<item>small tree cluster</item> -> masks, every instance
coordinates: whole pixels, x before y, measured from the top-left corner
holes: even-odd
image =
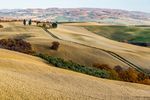
[[[124,69],[120,66],[115,66],[114,68],[110,68],[109,65],[105,64],[93,64],[93,67],[95,67],[99,69],[108,71],[110,74],[110,75],[109,79],[113,79],[118,80],[129,82],[140,83],[150,85],[150,80],[149,76],[144,73],[139,72],[132,68]]]
[[[57,28],[58,24],[57,26],[57,23],[52,23],[52,28]]]
[[[129,82],[133,82],[137,83],[138,82],[137,78],[138,80],[138,72],[132,68],[128,68],[127,70],[123,70],[119,72],[119,76],[121,80]]]
[[[11,50],[20,52],[28,54],[32,54],[33,53],[31,44],[27,42],[22,40],[23,39],[3,39],[1,40],[0,41],[0,47],[2,48]]]
[[[52,46],[50,48],[53,50],[58,50],[60,43],[56,41],[54,41],[53,43],[52,41]]]
[[[138,83],[150,85],[150,80],[149,76],[144,73],[139,72],[132,68],[127,68],[129,69],[123,70],[118,72],[120,79],[124,81]]]

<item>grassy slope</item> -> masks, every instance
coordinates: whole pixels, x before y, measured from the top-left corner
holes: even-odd
[[[150,42],[150,27],[144,27],[128,26],[86,26],[85,28],[89,29],[88,30],[93,32],[101,36],[103,36],[110,39],[118,41],[124,41],[126,40],[132,42]]]
[[[150,99],[149,92],[150,94],[150,87],[148,86],[138,84],[134,84],[116,81],[107,80],[93,77],[62,69],[54,68],[56,67],[49,66],[42,60],[38,58],[23,54],[11,51],[0,49],[0,96],[1,94],[0,99],[23,99],[23,100],[27,99],[34,100],[43,99],[47,100],[52,99],[59,99],[63,100],[70,99],[84,100],[86,99],[91,100],[104,99],[109,100],[110,98],[115,100],[126,99],[135,99],[146,100]]]

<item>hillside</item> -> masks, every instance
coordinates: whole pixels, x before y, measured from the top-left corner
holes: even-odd
[[[149,43],[150,41],[150,27],[148,26],[114,26],[116,25],[112,26],[92,26],[88,25],[90,26],[83,26],[87,29],[92,32],[101,36],[103,36],[110,39],[123,42],[125,41],[132,42],[142,42]]]
[[[110,51],[117,54],[116,56],[118,55],[122,57],[136,65],[140,67],[141,68],[145,69],[147,72],[150,68],[149,65],[150,49],[148,48],[132,45],[125,43],[123,43],[115,41],[105,38],[101,36],[96,35],[82,27],[77,26],[79,25],[70,24],[66,24],[64,25],[60,25],[57,29],[51,30],[49,30],[50,32],[54,34],[61,39],[65,41],[69,41],[80,44],[80,45],[84,45],[84,46],[92,48],[100,51],[103,52],[103,51],[108,54],[112,57],[111,59],[115,57],[115,58],[118,62],[118,59],[116,59],[115,55],[112,55],[108,52]],[[124,66],[129,66],[127,65],[126,65]],[[108,60],[107,61],[109,64]]]
[[[0,23],[5,27],[1,29],[0,28],[1,33],[0,36],[1,40],[3,38],[21,38],[31,43],[35,51],[38,52],[43,53],[62,58],[66,60],[71,60],[82,65],[89,66],[91,66],[96,63],[103,64],[107,64],[112,67],[119,65],[125,68],[130,67],[131,67],[131,65],[128,61],[133,64],[149,72],[150,68],[149,65],[150,59],[150,49],[148,48],[137,46],[131,45],[126,43],[122,43],[107,39],[103,37],[97,35],[89,31],[82,27],[76,26],[81,24],[83,25],[83,23],[76,23],[76,25],[72,24],[62,24],[56,29],[52,29],[48,30],[48,32],[39,27],[33,26],[24,26],[17,22],[17,23],[11,22],[13,23]],[[59,41],[60,43],[60,47],[58,51],[54,51],[50,49],[50,46],[53,41]],[[115,56],[119,56],[124,58],[119,58]],[[58,38],[53,37],[54,34]],[[49,34],[50,31],[53,35]],[[113,54],[109,53],[110,50]],[[86,23],[88,24],[93,24],[91,23]],[[87,24],[85,23],[84,23],[85,26]],[[126,59],[126,61],[123,60]]]
[[[24,19],[28,19],[30,18],[34,20],[46,21],[50,21],[67,22],[87,22],[91,21],[110,24],[127,24],[150,25],[150,14],[148,13],[134,11],[130,11],[115,9],[109,9],[91,8],[49,8],[45,9],[1,9],[0,12],[0,18],[1,20]]]
[[[149,100],[150,87],[146,85],[116,81],[98,78],[67,70],[57,68],[52,65],[50,65],[45,61],[39,58],[24,54],[8,50],[0,49],[0,89],[1,94],[0,99],[28,99],[32,100],[43,99],[49,100],[50,99],[60,99],[65,100],[69,99],[86,100],[84,99],[93,100],[99,100],[101,99],[110,100],[110,98],[114,100],[126,99],[130,100],[134,100],[138,99],[143,100]],[[17,38],[25,40],[31,43],[34,51],[62,58],[66,60],[71,60],[82,65],[91,66],[95,63],[103,64],[107,64],[112,67],[119,65],[125,68],[130,67],[135,67],[137,66],[143,69],[150,69],[149,64],[150,48],[141,47],[128,44],[124,43],[117,42],[100,36],[93,33],[80,26],[83,25],[101,25],[96,23],[76,23],[60,24],[57,29],[52,29],[46,30],[36,26],[24,26],[19,22],[10,22],[6,23],[0,23],[4,27],[0,29],[0,39],[9,38]],[[50,46],[53,41],[58,41],[60,44],[58,51],[51,50]],[[131,65],[132,62],[135,66]],[[127,62],[130,61],[131,63]]]
[[[103,99],[107,100],[112,99],[119,100],[121,99],[136,100],[137,98],[141,100],[149,100],[150,87],[148,86],[123,82],[107,80],[93,77],[62,69],[56,68],[52,66],[47,65],[46,62],[38,58],[34,57],[28,55],[15,52],[2,49],[0,49],[0,89],[1,87],[0,92],[1,94],[0,99],[11,99],[20,100],[20,99],[24,100],[26,99],[35,100],[46,99],[44,100],[55,99],[59,99],[64,100],[69,99],[75,99],[82,100],[80,99],[97,100]]]
[[[125,65],[112,57],[106,53],[102,51],[99,51],[99,50],[87,47],[77,44],[65,41],[59,40],[54,38],[42,29],[42,28],[34,26],[24,26],[20,24],[22,23],[3,23],[1,24],[5,27],[2,29],[0,29],[1,35],[0,33],[0,38],[22,38],[25,40],[29,41],[32,45],[35,51],[38,52],[47,54],[62,58],[67,60],[71,60],[82,65],[91,66],[95,63],[109,64],[112,67],[116,65],[118,65],[125,66]],[[58,41],[61,43],[58,51],[54,51],[50,49],[51,43],[54,41]]]

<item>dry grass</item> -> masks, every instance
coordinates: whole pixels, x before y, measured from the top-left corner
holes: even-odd
[[[110,100],[110,98],[114,100],[126,99],[131,100],[135,99],[134,100],[138,99],[143,100],[149,100],[150,98],[149,94],[150,92],[150,87],[148,86],[136,84],[127,83],[123,82],[107,80],[93,77],[61,69],[56,68],[48,65],[44,63],[44,61],[38,58],[23,54],[11,51],[0,49],[0,95],[0,100],[5,99],[24,100],[28,99],[33,100],[42,100],[40,99],[49,100],[53,100],[57,99],[62,100],[74,100],[72,99],[81,100],[86,100],[84,99],[93,100],[99,100],[101,99]]]
[[[0,49],[0,100],[7,99],[12,99],[17,100],[21,99],[26,100],[26,99],[35,100],[39,100],[43,99],[48,100],[52,99],[53,100],[69,100],[73,99],[78,100],[99,100],[103,99],[108,100],[112,99],[113,100],[134,100],[138,99],[143,100],[149,100],[150,98],[149,93],[150,95],[150,86],[142,85],[138,84],[115,81],[102,79],[89,76],[74,72],[56,68],[48,65],[42,60],[38,58],[23,54],[11,51]],[[19,35],[26,34],[31,36],[24,39],[30,42],[33,46],[35,51],[44,52],[48,54],[54,55],[58,57],[64,58],[68,60],[72,60],[78,63],[85,65],[91,65],[95,63],[109,64],[113,66],[117,64],[118,65],[125,65],[120,62],[114,58],[102,51],[78,45],[77,44],[60,41],[61,45],[58,51],[52,51],[48,48],[53,41],[57,41],[54,39],[40,28],[33,26],[30,27],[21,25],[21,23],[0,23],[5,27],[2,29],[0,29],[1,35],[0,33],[0,38],[16,37]],[[122,44],[100,37],[96,35],[96,36],[84,29],[77,27],[61,26],[57,29],[53,30],[50,30],[56,34],[56,35],[67,40],[71,39],[73,41],[79,42],[94,46],[111,50],[125,56],[135,62],[143,61],[145,60],[143,68],[145,68],[149,63],[149,49],[135,46]],[[91,38],[95,38],[94,40]],[[100,42],[96,42],[99,40]],[[133,59],[133,57],[137,59]]]
[[[53,38],[43,30],[39,27],[31,26],[32,27],[20,25],[20,23],[16,24],[17,23],[7,23],[7,26],[5,22],[4,24],[5,28],[0,30],[2,32],[0,35],[0,39],[5,38],[10,38],[10,37],[14,38],[18,37],[17,38],[21,36],[22,39],[23,35],[25,38],[23,38],[32,44],[34,50],[43,53],[44,51],[44,53],[58,57],[63,58],[67,60],[71,60],[82,65],[91,66],[95,63],[102,63],[102,64],[106,63],[111,66],[119,65],[121,66],[125,66],[123,63],[119,62],[115,59],[106,53],[105,52],[90,48],[72,43],[68,42],[64,42],[64,41],[57,40]],[[57,41],[61,44],[58,50],[59,51],[50,50],[50,46],[53,41]],[[80,31],[80,30],[78,31],[78,28],[75,27],[75,28],[79,33]],[[84,33],[84,30],[80,32]],[[67,38],[67,37],[65,34],[64,36]],[[62,31],[63,33],[63,30]]]
[[[107,64],[112,67],[118,65],[125,67],[129,67],[108,54],[102,51],[87,47],[68,42],[60,41],[62,40],[59,41],[53,38],[39,27],[31,26],[32,27],[20,25],[23,23],[0,23],[5,27],[2,29],[0,29],[1,35],[0,33],[0,38],[16,37],[21,36],[31,36],[24,38],[28,41],[34,46],[35,51],[43,52],[51,55],[66,59],[67,60],[71,60],[78,63],[82,65],[91,66],[95,63],[103,64]],[[79,43],[85,44],[91,46],[108,50],[115,52],[130,61],[137,65],[139,65],[143,68],[146,69],[150,69],[150,49],[148,48],[130,45],[125,43],[121,43],[107,39],[105,38],[92,33],[81,27],[79,27],[82,23],[76,23],[78,26],[73,25],[73,26],[67,24],[63,25],[58,25],[60,26],[56,29],[52,29],[48,30],[50,31],[59,37],[65,40],[73,41]],[[49,49],[49,47],[53,41],[57,41],[61,43],[61,45],[58,51],[54,51]],[[86,25],[86,22],[82,24]],[[91,26],[94,23],[90,23]],[[89,24],[88,22],[87,25]]]
[[[103,37],[97,35],[93,33],[88,31],[82,27],[71,25],[73,26],[65,25],[59,25],[59,27],[58,28],[53,30],[48,30],[50,31],[57,36],[65,40],[71,41],[87,45],[99,48],[106,50],[108,50],[116,53],[130,61],[135,64],[140,66],[145,69],[150,69],[150,48],[143,47],[132,45],[126,43],[122,43],[107,39]],[[107,62],[105,62],[101,64],[107,64]],[[109,61],[108,63],[112,61],[107,60],[105,61]],[[115,64],[118,64],[119,66],[119,62]],[[105,56],[106,58],[103,59],[109,58]],[[113,59],[112,57],[111,59]]]

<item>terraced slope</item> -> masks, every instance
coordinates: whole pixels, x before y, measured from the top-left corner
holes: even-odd
[[[138,84],[134,84],[123,82],[108,80],[93,77],[74,72],[62,69],[56,68],[52,66],[47,65],[46,62],[38,58],[24,54],[19,53],[2,49],[0,49],[0,100],[5,99],[24,100],[28,99],[33,100],[42,100],[40,99],[48,100],[53,99],[53,100],[57,99],[66,100],[74,100],[72,99],[83,100],[87,99],[90,100],[102,100],[100,99],[110,100],[110,98],[114,100],[121,100],[119,99],[126,100],[124,99],[133,100],[149,100],[150,98],[149,93],[150,95],[150,86],[142,85]]]

